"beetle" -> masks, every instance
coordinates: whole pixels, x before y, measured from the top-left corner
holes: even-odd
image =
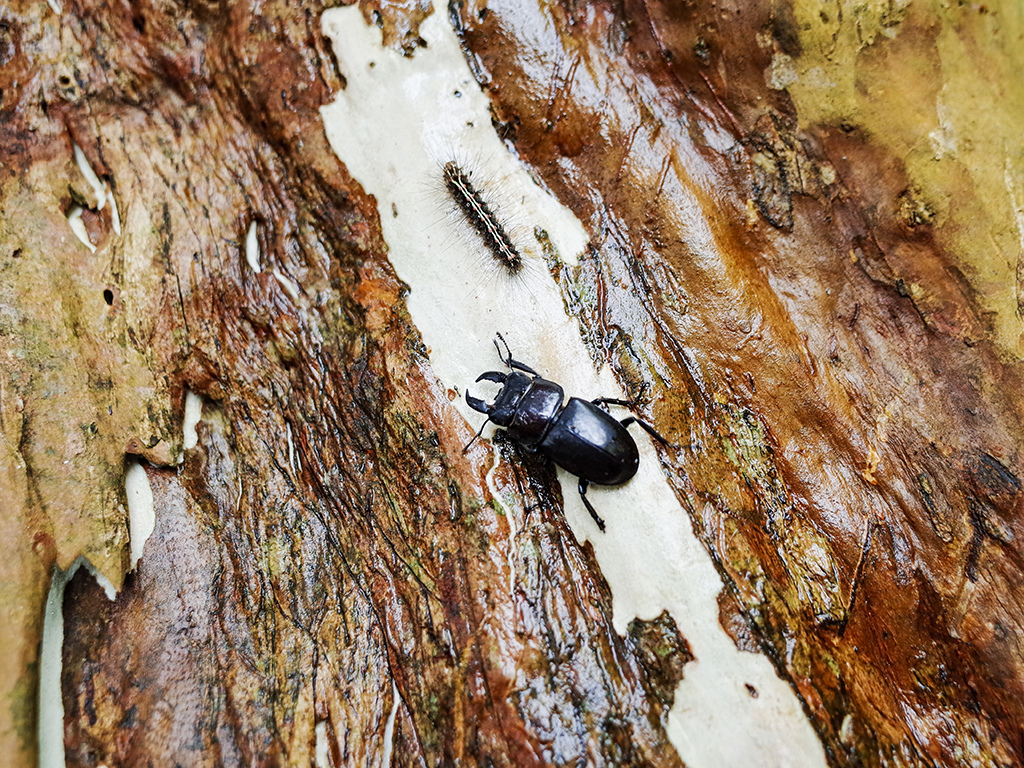
[[[482,433],[488,421],[506,429],[508,436],[528,451],[538,451],[579,479],[578,490],[585,507],[602,532],[606,525],[585,495],[589,485],[620,485],[635,477],[639,464],[639,451],[627,428],[635,422],[663,445],[669,444],[653,427],[634,415],[621,420],[616,419],[603,407],[608,405],[635,406],[634,402],[602,397],[588,401],[573,396],[563,406],[564,394],[561,386],[540,376],[534,369],[512,358],[508,345],[500,333],[496,335],[506,347],[504,356],[496,338],[494,344],[500,358],[510,372],[489,371],[480,375],[475,381],[489,381],[502,385],[492,404],[466,393],[467,405],[488,417],[465,449],[464,453]]]

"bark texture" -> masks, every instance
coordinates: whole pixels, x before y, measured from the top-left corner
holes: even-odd
[[[5,169],[6,415],[11,484],[22,491],[20,561],[4,563],[26,587],[4,591],[38,612],[50,563],[66,566],[83,553],[122,590],[112,605],[84,572],[66,591],[63,684],[68,764],[291,764],[312,762],[318,726],[334,764],[532,764],[597,762],[679,765],[662,727],[667,708],[664,664],[647,673],[642,633],[622,639],[611,628],[608,590],[560,517],[551,470],[502,472],[492,481],[533,508],[516,536],[492,499],[478,455],[462,456],[472,432],[432,377],[378,232],[377,212],[327,147],[318,109],[342,85],[319,31],[321,7],[132,4],[65,5],[59,21],[46,6],[26,3],[7,10],[4,143],[20,153]],[[123,472],[127,454],[145,458],[159,520],[138,570],[128,576]],[[7,733],[26,764],[34,750],[31,708],[38,620],[5,624],[21,648],[11,698],[26,711]],[[206,401],[198,447],[182,454],[180,422],[186,388]],[[118,211],[96,199],[72,160],[74,141],[112,190]],[[71,234],[65,214],[77,203],[95,254]],[[244,243],[250,223],[256,223],[263,271],[247,265]]]
[[[34,760],[40,621],[51,570],[84,555],[122,590],[111,603],[82,570],[66,592],[63,691],[68,765],[312,763],[318,741],[339,764],[679,764],[664,725],[689,650],[669,617],[633,625],[624,639],[611,628],[611,597],[590,553],[568,531],[551,467],[516,456],[495,472],[462,449],[472,434],[434,378],[380,236],[377,209],[328,148],[318,110],[344,82],[320,33],[320,4],[202,2],[65,3],[59,16],[46,4],[17,0],[0,10],[0,368],[0,497],[3,501],[0,749],[24,765]],[[1020,605],[1024,410],[1021,375],[1020,175],[1016,157],[988,166],[952,145],[960,102],[941,120],[942,174],[926,177],[909,137],[930,135],[932,119],[886,127],[879,82],[950,60],[950,29],[969,62],[1004,60],[986,10],[905,9],[809,13],[801,5],[720,6],[627,1],[509,8],[454,4],[450,10],[503,135],[592,234],[581,266],[555,274],[596,360],[609,361],[627,392],[653,396],[647,416],[674,446],[661,451],[666,474],[730,589],[719,604],[741,647],[761,649],[798,691],[834,765],[1014,765],[1024,761],[1024,605]],[[145,461],[158,514],[138,570],[129,574],[123,470],[133,456]],[[388,44],[415,56],[422,7],[366,3]],[[852,61],[862,76],[833,105],[812,86],[815,68],[836,73]],[[185,452],[179,428],[186,389],[205,401],[198,446]],[[75,145],[109,188],[107,200],[78,170]],[[244,240],[255,221],[263,269],[247,265]],[[1002,174],[1010,202],[995,203],[985,182]],[[77,206],[94,253],[68,227]],[[511,522],[491,490],[521,501]],[[1021,117],[1012,92],[1000,114]]]
[[[530,162],[594,232],[593,255],[575,274],[563,276],[567,300],[594,342],[632,388],[665,394],[652,408],[659,429],[692,449],[666,456],[667,471],[766,652],[801,693],[830,757],[838,765],[1015,765],[1024,759],[1024,656],[1021,653],[1021,318],[1015,302],[988,311],[997,295],[1020,295],[1019,242],[997,254],[999,285],[980,276],[992,260],[992,241],[1012,221],[1013,205],[988,206],[970,183],[971,155],[952,156],[945,177],[957,180],[923,191],[896,149],[875,133],[883,94],[861,94],[875,111],[816,104],[819,122],[801,126],[801,113],[783,85],[771,78],[786,63],[797,78],[803,33],[816,30],[801,8],[627,3],[555,11],[546,35],[534,35],[540,19],[465,14],[467,45],[491,89],[497,116]],[[938,55],[905,50],[946,30],[986,50],[956,62],[977,74],[1005,40],[976,10],[905,11],[854,23],[891,30],[852,41],[837,37],[831,58],[876,61],[863,86],[888,84],[874,57],[891,55],[898,61],[887,73],[896,81],[905,67],[934,65]],[[958,215],[941,215],[931,200],[985,211],[994,228],[973,244],[980,254],[951,251],[963,239]]]

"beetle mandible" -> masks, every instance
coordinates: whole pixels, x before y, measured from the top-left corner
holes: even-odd
[[[466,401],[471,408],[488,416],[479,431],[465,448],[464,453],[481,434],[488,421],[505,428],[511,438],[529,451],[539,451],[565,470],[579,478],[578,489],[583,503],[602,532],[606,525],[585,495],[590,484],[617,485],[625,483],[636,474],[639,463],[638,448],[626,427],[635,422],[663,445],[668,442],[651,426],[634,415],[618,421],[601,406],[608,405],[635,406],[634,402],[602,397],[589,401],[573,397],[563,406],[564,393],[560,385],[542,377],[530,367],[512,358],[508,345],[499,332],[497,336],[505,346],[504,357],[496,339],[494,343],[500,359],[509,369],[508,373],[489,371],[480,375],[475,381],[487,380],[502,385],[493,403],[489,404],[466,391]]]

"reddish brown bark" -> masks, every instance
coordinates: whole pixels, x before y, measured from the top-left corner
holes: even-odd
[[[82,570],[66,591],[63,687],[68,765],[168,763],[269,765],[310,761],[321,723],[335,764],[377,764],[389,749],[393,764],[680,763],[663,732],[678,670],[659,662],[648,674],[646,644],[685,644],[673,631],[621,638],[610,627],[610,596],[587,551],[579,549],[559,515],[553,474],[542,467],[500,473],[495,482],[521,496],[530,524],[513,536],[482,478],[487,467],[461,451],[471,434],[433,378],[380,239],[376,210],[328,148],[317,110],[341,84],[319,32],[321,7],[123,4],[88,6],[68,3],[58,24],[39,4],[19,4],[5,12],[15,54],[4,74],[4,144],[17,153],[5,170],[4,197],[24,207],[24,219],[7,221],[8,308],[16,318],[14,344],[51,344],[59,392],[43,391],[37,349],[12,356],[4,409],[20,397],[26,415],[17,447],[34,492],[22,512],[48,544],[41,561],[67,565],[82,551],[118,583],[126,563],[122,474],[126,453],[145,456],[157,511],[157,530],[112,604]],[[67,229],[68,185],[86,188],[71,163],[73,139],[113,189],[124,234],[115,234],[111,212],[94,204],[84,217],[96,254],[77,244]],[[198,446],[175,468],[185,388],[207,403]],[[50,468],[68,455],[59,442],[85,418],[82,457],[61,476]],[[265,271],[251,272],[241,247],[250,221],[257,221]],[[32,588],[23,598],[38,605],[46,581],[38,567],[18,575]],[[271,272],[276,269],[301,288],[295,300]],[[112,482],[97,499],[90,468]],[[78,482],[84,502],[61,504]],[[31,325],[35,316],[57,329],[52,334]],[[48,290],[44,274],[69,276]],[[31,642],[39,626],[20,627]],[[20,753],[29,763],[30,737]]]
[[[308,762],[322,723],[336,764],[413,764],[680,764],[663,727],[688,649],[669,618],[614,633],[608,591],[591,555],[567,531],[551,469],[515,458],[493,480],[522,501],[514,528],[492,498],[479,462],[461,452],[471,433],[433,377],[386,254],[374,205],[328,149],[317,109],[344,85],[320,32],[321,5],[67,3],[58,19],[41,3],[17,2],[0,12],[3,371],[2,409],[6,558],[9,665],[2,678],[12,714],[0,731],[5,751],[28,764],[34,751],[35,656],[49,569],[84,554],[118,585],[127,568],[124,457],[144,456],[159,514],[143,560],[111,604],[82,571],[65,594],[64,696],[68,764]],[[602,3],[545,7],[548,17],[467,6],[455,8],[467,52],[491,98],[501,132],[591,232],[588,258],[557,276],[596,358],[609,360],[629,394],[654,393],[651,417],[675,447],[662,454],[666,472],[732,593],[719,603],[738,643],[763,650],[800,694],[834,765],[1011,765],[1024,760],[1021,579],[1021,366],[1001,358],[972,286],[934,236],[933,212],[908,182],[902,165],[853,123],[802,128],[787,92],[765,87],[773,51],[799,52],[787,10]],[[414,54],[421,9],[379,5],[386,42]],[[73,141],[114,191],[123,233],[117,236],[109,205],[100,210],[72,161]],[[199,444],[177,464],[185,389],[205,398]],[[264,272],[247,268],[242,243],[250,221],[258,221]],[[64,213],[78,201],[95,255],[71,236]],[[275,268],[301,288],[296,301],[271,273]]]
[[[667,395],[654,409],[657,424],[677,443],[695,446],[674,456],[668,472],[760,642],[805,701],[832,760],[839,764],[1015,764],[1024,758],[1021,574],[1021,366],[1004,361],[986,339],[991,329],[956,267],[963,257],[943,251],[931,234],[933,213],[914,196],[898,158],[886,156],[856,125],[843,123],[796,131],[797,114],[786,93],[764,87],[774,51],[797,53],[795,31],[784,7],[725,8],[631,3],[560,7],[549,35],[538,38],[531,16],[464,13],[466,44],[476,55],[501,124],[508,126],[520,151],[595,233],[593,257],[565,282],[568,306],[581,308],[582,323],[626,383]],[[517,62],[550,61],[543,83]],[[694,202],[711,230],[694,222]],[[928,34],[909,19],[907,35]],[[531,40],[529,58],[519,41]]]

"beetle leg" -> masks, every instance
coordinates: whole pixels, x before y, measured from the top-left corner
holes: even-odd
[[[594,405],[601,406],[605,404],[609,404],[618,405],[631,408],[636,407],[637,403],[636,401],[629,401],[612,398],[599,397],[591,401]]]
[[[481,436],[484,429],[486,425],[490,419],[489,418],[484,421],[479,430],[464,448],[462,453],[465,454],[476,440]]]
[[[627,428],[631,424],[635,422],[651,435],[655,439],[664,445],[669,446],[668,441],[662,436],[648,423],[634,415],[620,421],[623,426]],[[613,398],[600,397],[591,401],[593,405],[602,406],[608,404],[616,405],[633,408],[637,405],[637,401],[629,401]]]
[[[628,428],[629,425],[635,422],[640,426],[654,438],[665,446],[669,446],[668,441],[662,436],[649,424],[635,416],[630,416],[620,421],[623,427]]]
[[[507,363],[511,369],[517,369],[534,376],[539,376],[539,374],[532,368],[516,360],[509,358]]]
[[[586,497],[586,492],[589,485],[589,481],[581,478],[578,484],[578,489],[582,500],[589,513],[601,531],[605,532],[605,524],[596,511],[590,502]]]

